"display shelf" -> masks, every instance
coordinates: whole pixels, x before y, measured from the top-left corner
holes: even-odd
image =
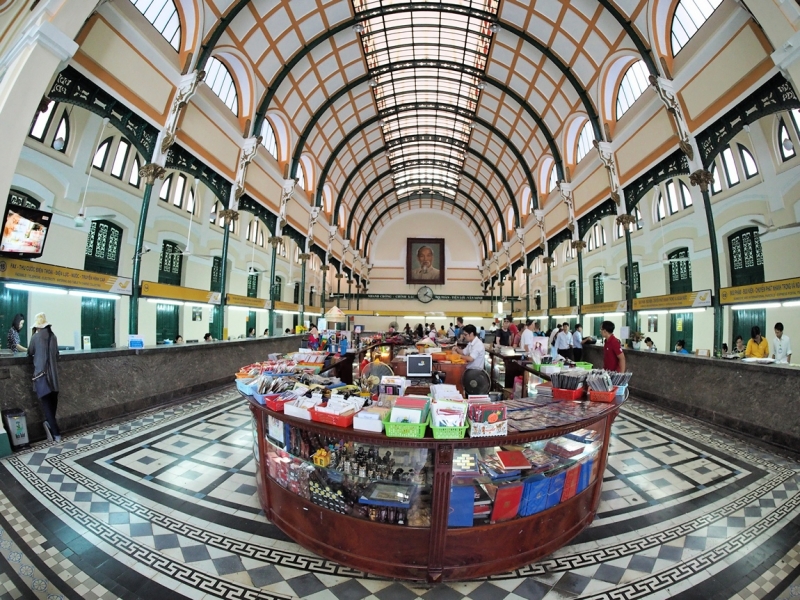
[[[612,404],[598,406],[590,418],[579,418],[558,427],[535,431],[515,432],[502,437],[447,440],[432,438],[430,430],[423,439],[387,438],[384,434],[359,431],[306,421],[272,411],[249,400],[258,432],[257,480],[260,500],[267,518],[304,547],[324,557],[356,569],[388,577],[436,582],[482,577],[519,568],[561,547],[592,522],[599,503],[611,424],[624,400],[618,397]],[[311,448],[300,450],[288,435],[282,448],[266,439],[268,429],[277,435],[276,423],[309,437],[317,436],[356,448],[361,446],[374,448],[379,457],[387,451],[425,452],[426,475],[420,498],[430,515],[426,527],[380,523],[381,512],[351,514],[341,514],[340,504],[318,505],[286,474],[269,475],[269,460],[296,461],[298,472],[318,473],[344,481],[344,472],[311,464]],[[537,474],[527,471],[517,484],[524,487],[540,479],[561,477],[576,480],[574,491],[558,497],[558,503],[522,509],[512,503],[505,513],[478,524],[473,521],[465,526],[448,526],[451,510],[451,492],[474,483],[460,475],[454,480],[453,463],[459,452],[476,452],[483,458],[498,448],[545,452],[549,442],[580,429],[589,429],[595,434],[578,455],[561,460],[548,471]],[[359,486],[390,481],[382,476],[362,478],[351,473],[349,480]],[[502,484],[478,478],[479,483]],[[536,491],[542,494],[543,482]]]

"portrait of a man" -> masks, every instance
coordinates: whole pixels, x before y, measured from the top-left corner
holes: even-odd
[[[444,239],[436,239],[407,238],[407,284],[432,284],[439,285],[444,284]]]

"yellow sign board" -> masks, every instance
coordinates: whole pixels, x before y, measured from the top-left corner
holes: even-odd
[[[258,309],[269,309],[269,300],[249,297],[233,294],[227,294],[227,304],[233,306],[237,306]]]
[[[698,308],[711,306],[712,300],[712,294],[711,290],[703,290],[699,291],[668,295],[639,298],[633,299],[633,309],[639,311],[676,308]]]
[[[583,305],[581,308],[581,313],[585,315],[588,314],[598,314],[619,312],[623,312],[627,311],[627,300],[620,300],[618,301],[613,301],[601,303]]]
[[[161,298],[191,302],[220,305],[221,301],[221,293],[210,291],[158,283],[145,280],[142,284],[142,297],[148,297]]]
[[[549,309],[549,316],[563,316],[578,315],[578,309],[577,305],[572,307],[565,307]]]
[[[285,302],[279,301],[274,301],[274,309],[279,310],[293,312],[299,312],[299,305],[292,303]]]
[[[369,316],[373,316],[375,311],[369,310],[355,310],[343,309],[342,312],[346,315]]]
[[[720,302],[723,304],[731,304],[745,302],[781,300],[791,299],[800,297],[800,278],[793,278],[749,285],[724,288],[720,289]]]
[[[118,294],[123,295],[131,295],[133,286],[130,278],[108,275],[14,258],[0,258],[0,278],[28,283],[50,285]]]

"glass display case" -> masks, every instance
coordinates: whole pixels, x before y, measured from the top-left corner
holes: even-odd
[[[611,425],[623,402],[621,398],[609,404],[531,400],[530,406],[508,418],[508,436],[454,439],[414,438],[398,438],[305,420],[270,410],[250,399],[254,420],[257,485],[261,504],[267,518],[297,543],[325,558],[362,571],[386,577],[434,582],[480,578],[522,567],[562,547],[592,522],[600,499]]]

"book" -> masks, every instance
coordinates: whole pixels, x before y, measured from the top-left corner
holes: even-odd
[[[545,510],[550,483],[549,478],[540,477],[536,479],[532,478],[525,481],[524,487],[523,498],[520,504],[519,516],[528,516]]]
[[[452,472],[454,477],[477,476],[481,475],[479,466],[480,458],[478,452],[472,450],[462,449],[458,449],[454,451]]]
[[[474,487],[474,503],[476,506],[483,505],[490,506],[492,503],[492,499],[484,488],[484,487],[478,485]]]
[[[589,486],[591,482],[591,478],[596,457],[592,456],[580,464],[580,472],[578,480],[577,492],[581,492]]]
[[[549,478],[549,483],[547,499],[545,508],[550,508],[560,503],[566,477],[566,472],[561,472],[559,474]]]
[[[561,498],[561,502],[568,500],[574,496],[577,492],[578,482],[580,475],[581,467],[580,463],[568,469],[566,472],[565,480]]]
[[[494,502],[494,507],[491,517],[491,521],[495,522],[509,520],[517,516],[524,487],[522,483],[518,482],[498,486]]]
[[[450,503],[448,515],[448,527],[470,527],[473,525],[474,511],[474,490],[473,486],[452,486],[450,493]]]
[[[531,469],[531,464],[525,456],[523,452],[516,450],[512,451],[498,451],[497,456],[504,470],[519,469]]]
[[[565,458],[569,458],[581,454],[587,448],[584,444],[575,441],[562,438],[555,438],[557,439],[550,440],[545,447],[545,451],[551,454]]]
[[[414,484],[402,484],[383,482],[373,482],[364,492],[359,499],[359,503],[364,504],[392,507],[407,508],[410,506],[410,500],[414,490]]]

